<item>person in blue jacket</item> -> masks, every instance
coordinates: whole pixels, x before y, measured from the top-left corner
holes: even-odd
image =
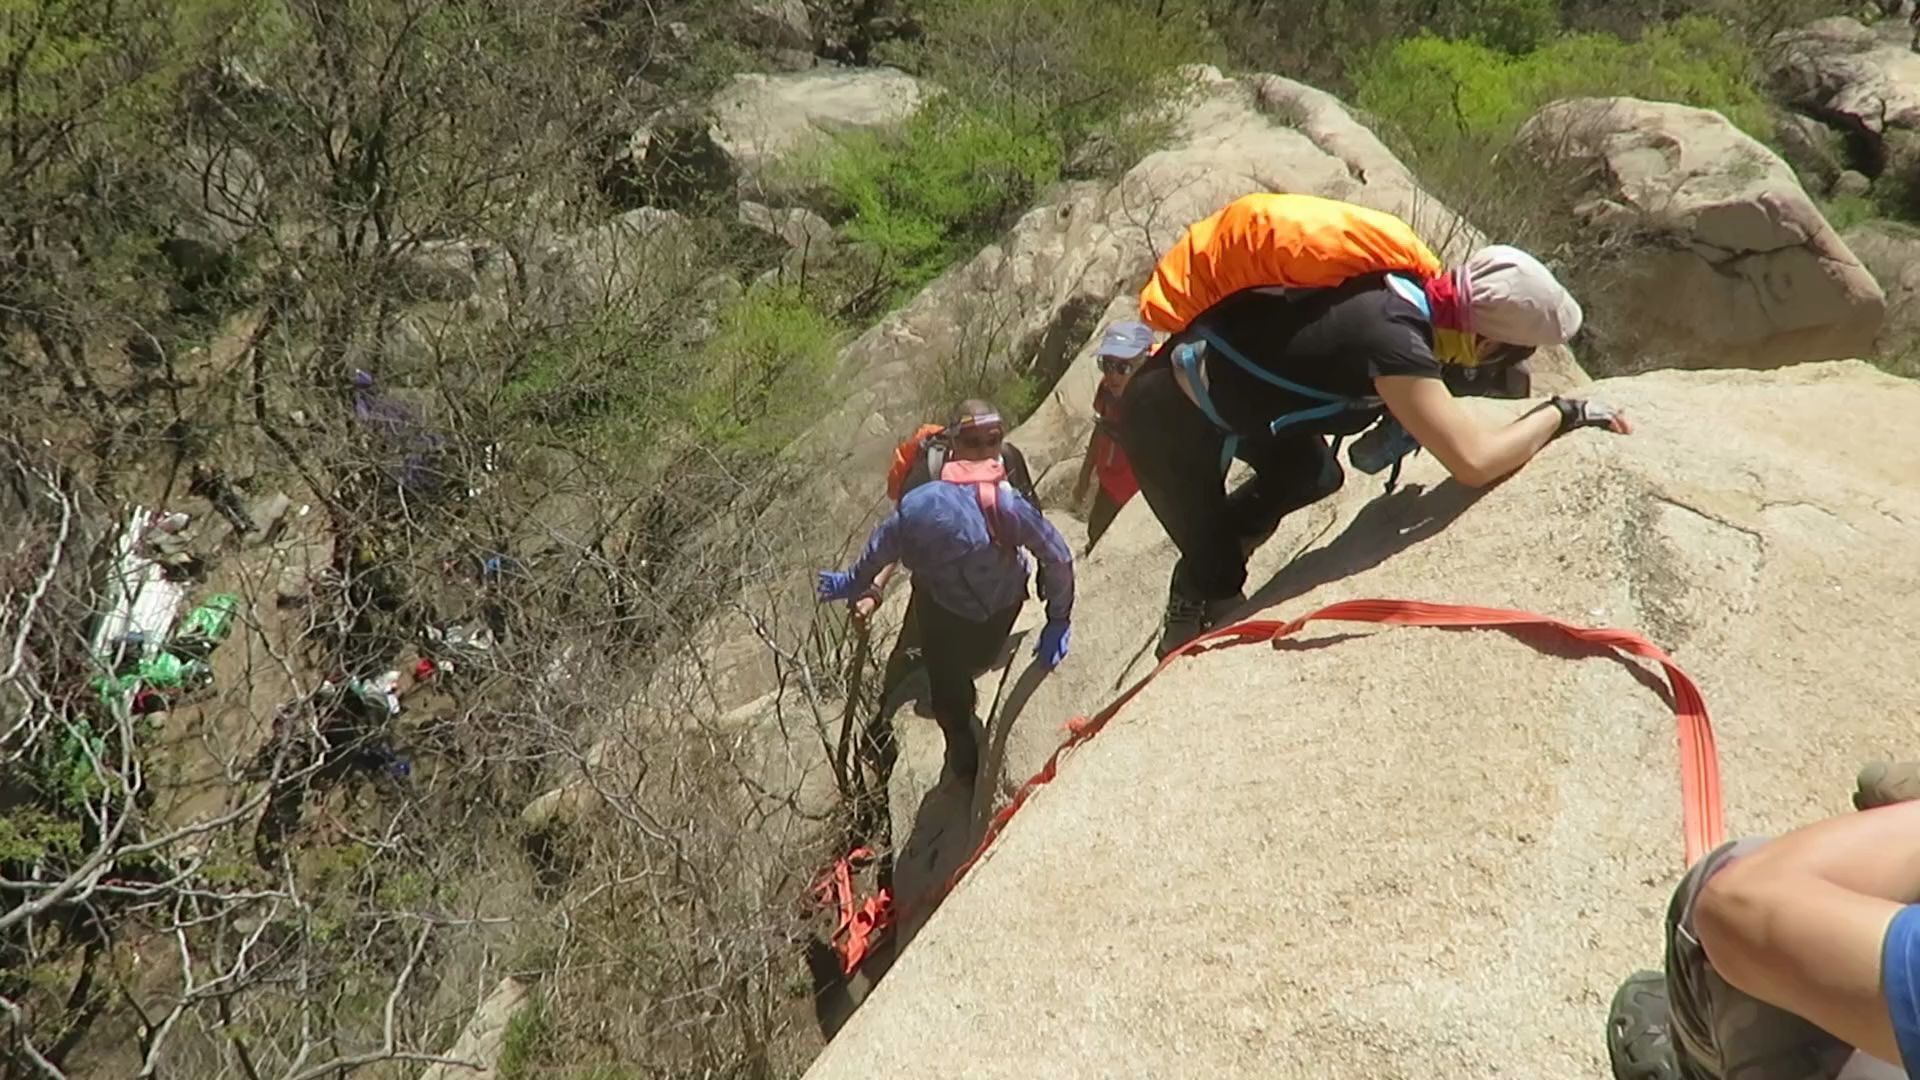
[[[996,661],[1028,596],[1030,566],[1021,548],[1036,556],[1045,586],[1046,622],[1033,652],[1050,670],[1066,657],[1074,592],[1072,556],[1066,540],[1035,506],[1004,479],[1004,469],[996,465],[1006,429],[996,409],[984,401],[965,402],[953,426],[952,455],[938,482],[925,483],[904,494],[894,512],[875,528],[860,558],[849,571],[820,571],[816,590],[819,600],[856,602],[868,594],[878,573],[896,561],[909,569],[933,711],[946,738],[946,766],[958,777],[971,781],[979,769],[974,679]]]

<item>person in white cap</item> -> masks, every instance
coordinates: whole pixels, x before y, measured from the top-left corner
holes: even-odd
[[[1511,246],[1493,245],[1474,253],[1464,264],[1426,279],[1400,272],[1364,272],[1333,287],[1312,289],[1244,288],[1218,301],[1171,338],[1131,377],[1123,397],[1122,442],[1144,496],[1181,555],[1172,575],[1159,656],[1222,622],[1243,603],[1248,556],[1288,514],[1338,491],[1345,475],[1326,436],[1345,437],[1375,427],[1398,437],[1388,461],[1415,447],[1427,449],[1462,484],[1480,488],[1514,472],[1557,436],[1587,425],[1628,433],[1625,416],[1600,403],[1557,397],[1503,426],[1488,427],[1460,405],[1449,386],[1449,369],[1459,367],[1495,374],[1523,361],[1538,347],[1564,344],[1579,330],[1584,316],[1573,296],[1539,260]],[[1225,471],[1236,456],[1253,467],[1254,478],[1230,493],[1225,490]],[[1359,442],[1349,456],[1360,466]]]
[[[1101,373],[1093,401],[1095,421],[1070,500],[1078,508],[1096,474],[1099,483],[1087,515],[1088,539],[1086,549],[1089,553],[1123,507],[1138,492],[1138,483],[1117,435],[1121,421],[1121,396],[1132,373],[1147,357],[1153,349],[1153,330],[1141,321],[1133,320],[1114,323],[1105,330],[1096,354]]]

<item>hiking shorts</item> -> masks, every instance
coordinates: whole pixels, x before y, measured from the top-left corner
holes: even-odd
[[[1853,1050],[1808,1021],[1759,1000],[1729,985],[1712,966],[1694,933],[1693,910],[1705,882],[1733,859],[1751,852],[1764,843],[1764,839],[1745,839],[1720,845],[1687,872],[1671,899],[1667,919],[1666,974],[1673,1041],[1681,1075],[1686,1080],[1904,1080],[1905,1071]]]

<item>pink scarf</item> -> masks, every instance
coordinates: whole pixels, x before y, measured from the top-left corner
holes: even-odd
[[[1470,301],[1471,279],[1466,268],[1460,267],[1428,279],[1424,285],[1431,309],[1431,322],[1436,329],[1456,330],[1463,334],[1472,334],[1472,325]]]

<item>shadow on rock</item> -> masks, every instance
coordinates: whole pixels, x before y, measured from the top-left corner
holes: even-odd
[[[1319,586],[1353,576],[1378,565],[1390,557],[1441,532],[1490,490],[1471,488],[1449,479],[1431,488],[1413,484],[1366,504],[1342,533],[1324,547],[1311,550],[1292,560],[1251,597],[1237,617],[1241,618],[1308,593]]]

